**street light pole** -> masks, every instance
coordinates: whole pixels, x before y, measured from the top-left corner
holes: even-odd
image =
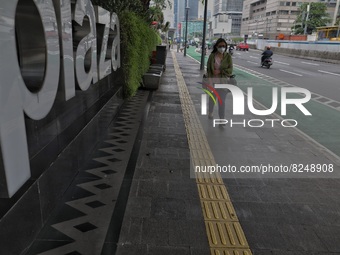
[[[205,54],[206,38],[206,30],[207,16],[207,12],[208,0],[205,0],[204,15],[203,32],[203,39],[202,46],[201,57],[201,61],[200,70],[204,70],[205,62]]]
[[[177,51],[178,53],[181,46],[181,39],[182,27],[182,23],[178,23],[178,35],[179,33],[177,44]]]
[[[337,0],[337,1],[334,14],[332,24],[332,26],[335,26],[336,21],[338,12],[339,10],[340,0]]]
[[[257,30],[258,26],[258,20],[255,20],[256,24],[256,30],[255,28],[256,38],[258,38],[258,34]]]
[[[189,8],[188,4],[188,0],[187,1],[187,6],[185,7],[186,11],[186,24],[185,37],[184,48],[185,46],[184,51],[184,56],[186,56],[187,42],[188,25],[188,13],[190,8]]]
[[[307,14],[305,22],[304,33],[306,36],[307,32],[307,22],[309,18],[310,6],[310,4],[308,4],[307,7]]]

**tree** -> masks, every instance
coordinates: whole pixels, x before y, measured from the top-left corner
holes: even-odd
[[[141,0],[92,0],[93,4],[98,5],[112,12],[116,12],[119,16],[123,11],[131,11],[144,18],[147,18],[146,13],[143,7],[143,1]]]
[[[149,11],[150,19],[151,22],[154,21],[162,23],[164,22],[164,15],[162,9],[157,6],[154,6],[150,7],[148,11]]]
[[[340,23],[340,15],[339,15],[336,20],[335,26],[336,25],[337,27]]]
[[[166,32],[169,30],[170,26],[170,22],[163,23],[165,22],[164,17],[163,10],[167,8],[167,6],[172,7],[171,2],[170,0],[154,0],[154,5],[150,7],[149,7],[148,11],[149,15],[149,19],[148,22],[150,22],[156,30],[160,30],[162,32]]]
[[[331,19],[329,15],[326,11],[327,11],[327,5],[324,3],[316,3],[312,2],[314,3],[310,3],[310,11],[309,13],[307,23],[306,21],[307,9],[308,3],[303,3],[299,9],[300,13],[297,17],[296,21],[295,22],[296,25],[292,28],[295,32],[295,34],[303,34],[305,25],[307,25],[307,34],[311,34],[316,31],[317,26],[318,27],[325,26],[331,21]]]
[[[167,7],[168,5],[170,9],[172,8],[172,4],[170,0],[154,0],[155,5],[161,8],[162,9],[166,9]]]

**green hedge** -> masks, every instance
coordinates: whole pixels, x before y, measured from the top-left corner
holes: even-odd
[[[130,11],[124,11],[119,14],[121,38],[121,66],[123,70],[125,83],[124,91],[125,97],[130,97],[134,95],[141,83],[143,74],[148,70],[150,63],[150,58],[152,54],[152,51],[156,49],[156,45],[160,44],[161,40],[158,34],[138,15]]]

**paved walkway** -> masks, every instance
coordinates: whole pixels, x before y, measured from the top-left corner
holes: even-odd
[[[191,170],[196,162],[209,162],[221,165],[232,165],[238,169],[242,166],[258,166],[262,164],[282,165],[315,163],[333,165],[336,173],[339,169],[339,162],[337,158],[294,129],[290,128],[212,127],[212,121],[200,114],[202,90],[198,88],[202,75],[197,62],[189,57],[183,57],[183,53],[173,51],[167,55],[167,69],[159,89],[153,92],[139,91],[136,97],[125,104],[117,118],[109,125],[107,139],[100,141],[85,167],[81,169],[73,184],[35,242],[26,254],[76,254],[103,255],[110,254],[201,255],[205,254],[316,255],[340,254],[340,205],[339,178],[301,178],[302,176],[252,175],[223,175],[223,182],[219,175],[194,174]],[[232,97],[227,95],[227,115],[231,116]],[[256,118],[247,111],[245,119]],[[239,77],[239,82],[250,82]]]
[[[229,123],[225,129],[214,128],[207,116],[199,116],[216,161],[221,166],[247,166],[257,166],[270,164],[274,166],[289,166],[293,163],[301,164],[305,167],[311,164],[321,164],[334,167],[333,173],[315,175],[314,173],[288,174],[286,176],[274,174],[270,175],[245,175],[237,174],[234,179],[229,175],[224,175],[224,181],[253,254],[340,254],[340,226],[339,171],[339,159],[334,155],[302,134],[296,129],[278,126],[274,128],[268,127],[264,128],[242,127],[236,126],[231,128]],[[200,104],[202,91],[197,86],[200,76],[198,71],[199,65],[193,60],[180,54],[176,55],[192,99],[195,104],[197,112],[200,112]],[[230,93],[227,97],[227,111],[228,119],[232,118],[232,98]],[[241,88],[253,82],[241,75],[236,78]],[[265,119],[248,112],[242,119]],[[241,118],[233,116],[234,121],[242,122]],[[218,116],[216,108],[214,115]],[[275,120],[278,116],[272,116]]]

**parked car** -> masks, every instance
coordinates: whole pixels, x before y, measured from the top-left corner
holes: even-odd
[[[237,43],[236,50],[240,50],[247,51],[249,50],[249,45],[246,43],[239,43],[238,45]]]

